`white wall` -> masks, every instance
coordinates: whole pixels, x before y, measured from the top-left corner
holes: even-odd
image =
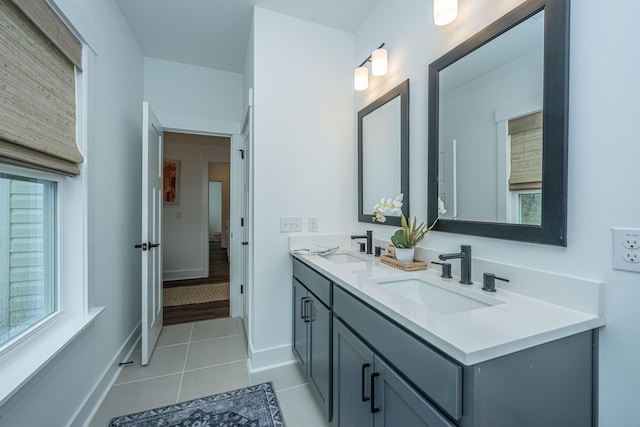
[[[226,138],[165,132],[164,158],[180,161],[180,167],[178,205],[163,205],[163,239],[164,243],[163,258],[164,280],[172,280],[207,277],[208,273],[208,223],[208,162],[228,163],[230,158],[230,139]]]
[[[151,105],[163,127],[170,129],[191,130],[221,134],[238,134],[242,113],[242,75],[234,73],[145,57],[144,62],[144,97]]]
[[[349,218],[356,216],[354,207],[355,189],[351,186],[355,156],[352,75],[352,34],[256,8],[254,15],[254,103],[255,107],[254,138],[254,259],[252,335],[251,346],[254,367],[260,367],[269,352],[291,360],[291,259],[288,253],[288,235],[279,232],[279,216],[302,216],[305,230],[308,216],[318,216],[320,231],[351,232]]]
[[[473,245],[475,255],[482,258],[606,282],[606,305],[607,325],[600,333],[600,425],[604,427],[631,425],[637,421],[637,400],[640,387],[640,368],[636,360],[640,350],[640,284],[640,274],[612,270],[611,226],[640,227],[640,198],[634,186],[628,184],[633,178],[631,171],[637,171],[640,148],[635,124],[640,116],[637,75],[640,68],[640,57],[634,54],[640,34],[637,18],[640,14],[640,3],[630,0],[617,0],[608,6],[623,12],[608,20],[602,18],[602,4],[597,2],[572,1],[571,26],[568,206],[568,248],[561,248],[434,232],[423,241],[424,246],[445,251],[455,251],[462,242]],[[520,3],[516,0],[459,2],[459,18],[447,27],[437,28],[433,25],[431,3],[420,0],[405,0],[400,9],[394,0],[381,0],[377,7],[356,32],[356,62],[360,61],[383,40],[389,48],[390,75],[377,79],[367,92],[357,97],[356,111],[407,77],[411,79],[411,214],[426,219],[427,103],[427,70],[428,64]],[[388,227],[353,223],[355,229],[373,229],[375,238],[388,239],[393,229]],[[476,281],[483,271],[474,271]]]
[[[63,10],[75,10],[69,19],[82,15],[88,22],[90,31],[96,38],[98,53],[94,63],[86,71],[93,80],[89,88],[90,114],[88,150],[85,154],[88,173],[88,246],[89,284],[90,298],[98,306],[105,306],[106,310],[92,324],[0,409],[0,426],[36,425],[64,426],[70,424],[87,399],[90,406],[109,384],[98,384],[106,372],[114,373],[120,351],[129,336],[137,330],[140,319],[140,253],[133,248],[141,236],[141,194],[140,183],[143,76],[143,57],[114,0],[100,0],[75,3],[71,0],[58,1]]]

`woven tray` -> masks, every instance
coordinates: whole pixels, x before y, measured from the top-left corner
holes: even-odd
[[[393,256],[387,255],[380,255],[380,261],[385,264],[389,265],[393,267],[407,271],[411,271],[426,270],[428,264],[426,261],[416,260],[408,263],[399,261]]]

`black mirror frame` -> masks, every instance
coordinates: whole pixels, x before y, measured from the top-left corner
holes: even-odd
[[[528,0],[429,65],[429,94],[428,113],[429,133],[428,156],[428,223],[433,223],[438,216],[437,200],[438,196],[439,109],[439,72],[453,63],[541,10],[545,10],[544,21],[543,155],[542,225],[531,225],[440,219],[434,229],[439,231],[567,247],[567,181],[568,135],[569,73],[569,0]]]
[[[410,206],[409,188],[409,78],[380,97],[358,112],[358,222],[372,223],[372,213],[364,213],[363,198],[363,139],[362,134],[363,118],[368,114],[374,111],[399,96],[401,109],[401,164],[399,165],[401,169],[401,180],[400,191],[403,195],[403,200],[402,213],[409,219],[409,204]],[[387,216],[387,222],[378,224],[384,225],[401,226],[401,221],[400,216]],[[383,195],[381,196],[394,197],[397,195]]]

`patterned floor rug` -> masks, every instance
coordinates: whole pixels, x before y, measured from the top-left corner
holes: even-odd
[[[163,288],[163,306],[165,307],[204,303],[218,301],[229,300],[230,296],[229,282],[223,283],[216,283],[177,287],[173,288]]]
[[[173,427],[201,426],[220,427],[242,426],[251,427],[284,427],[285,423],[271,382],[268,382],[228,392],[128,415],[115,418],[111,420],[109,427],[150,427],[154,426]]]

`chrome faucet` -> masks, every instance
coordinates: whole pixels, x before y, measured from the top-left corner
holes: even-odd
[[[352,234],[351,239],[357,239],[366,238],[366,254],[373,254],[372,250],[373,242],[372,236],[372,232],[373,231],[369,230],[367,232],[366,230],[366,235],[353,235]]]
[[[471,275],[472,268],[471,267],[472,258],[471,257],[471,245],[461,245],[461,253],[443,254],[439,255],[439,260],[445,261],[451,259],[461,259],[461,276],[460,283],[465,284],[472,284]]]

